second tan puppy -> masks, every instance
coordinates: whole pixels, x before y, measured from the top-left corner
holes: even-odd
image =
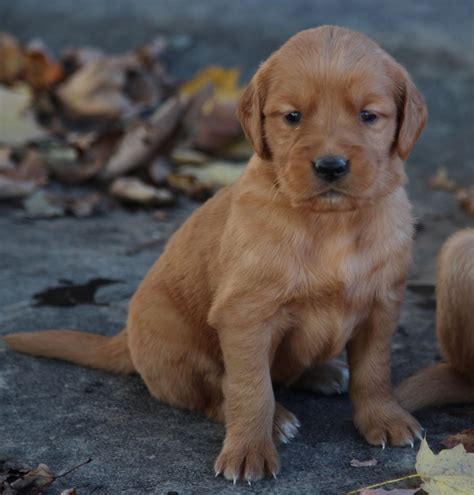
[[[451,236],[445,243],[439,255],[436,286],[437,309],[436,313],[438,342],[444,362],[435,364],[423,369],[400,384],[395,391],[398,400],[407,410],[414,411],[428,406],[474,402],[474,313],[473,309],[474,299],[474,228],[459,231]]]
[[[229,479],[255,480],[280,470],[274,438],[290,438],[298,425],[296,418],[273,398],[272,382],[311,386],[322,365],[347,349],[351,374],[350,385],[355,425],[371,444],[411,445],[421,430],[416,420],[401,407],[392,394],[390,376],[390,344],[403,294],[412,243],[412,216],[404,187],[404,164],[427,119],[425,103],[404,69],[367,37],[342,28],[327,26],[298,33],[262,65],[241,98],[237,115],[256,152],[240,180],[208,201],[173,235],[161,257],[147,275],[132,299],[126,329],[116,337],[109,338],[68,330],[8,335],[5,339],[16,351],[64,359],[113,372],[138,372],[156,398],[179,407],[203,411],[211,418],[226,422],[226,437],[214,469]]]

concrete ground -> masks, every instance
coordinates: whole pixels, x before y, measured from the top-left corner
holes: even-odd
[[[470,0],[451,3],[439,0],[384,2],[361,0],[350,2],[324,0],[255,2],[250,0],[230,3],[212,0],[198,2],[130,0],[83,0],[79,2],[20,0],[0,3],[0,28],[26,40],[38,36],[56,50],[71,44],[96,44],[116,52],[131,47],[165,31],[176,47],[169,61],[173,72],[185,78],[207,63],[241,66],[247,78],[261,60],[295,31],[323,23],[334,23],[358,29],[375,38],[407,67],[427,99],[431,119],[407,166],[410,179],[409,191],[420,226],[406,299],[393,347],[393,369],[395,382],[438,358],[434,333],[434,302],[430,286],[434,279],[434,257],[444,239],[455,230],[472,224],[449,193],[431,190],[426,183],[440,164],[446,166],[453,178],[465,184],[474,183],[473,118],[474,111],[473,4]],[[327,398],[277,389],[277,396],[303,422],[301,433],[290,445],[280,448],[282,469],[279,479],[234,487],[223,479],[214,479],[212,467],[223,440],[224,429],[196,414],[175,410],[151,398],[138,377],[118,377],[64,363],[16,355],[0,346],[0,458],[19,465],[45,463],[58,473],[91,457],[92,462],[55,483],[49,493],[59,493],[62,488],[76,487],[79,494],[190,494],[213,493],[338,494],[414,471],[414,449],[371,448],[358,436],[350,421],[350,402],[346,396]],[[64,327],[79,328],[111,335],[123,327],[128,300],[142,277],[161,251],[162,243],[130,255],[130,248],[156,237],[164,241],[196,205],[183,200],[166,221],[157,222],[146,212],[115,211],[107,216],[86,219],[24,220],[21,209],[0,205],[0,332]],[[118,281],[97,289],[95,303],[68,307],[35,305],[34,295],[68,280],[81,285],[98,278]],[[417,415],[427,432],[428,440],[436,449],[443,437],[474,425],[472,405],[425,411]],[[351,458],[364,459],[377,458],[378,466],[357,469],[350,466]]]

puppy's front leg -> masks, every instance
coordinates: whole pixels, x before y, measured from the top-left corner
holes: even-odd
[[[211,319],[218,330],[225,368],[225,376],[223,382],[226,434],[222,450],[215,463],[216,476],[221,473],[228,479],[235,481],[242,478],[249,482],[260,479],[266,474],[275,475],[279,469],[278,455],[272,439],[273,421],[275,409],[275,403],[271,380],[269,359],[272,333],[268,325],[256,322],[250,317],[244,318],[245,310],[237,316],[231,307],[217,315],[216,311],[211,312]]]
[[[360,328],[356,329],[356,334],[348,344],[347,348],[350,371],[350,384],[349,389],[353,407],[354,423],[370,444],[385,446],[386,442],[396,445],[413,445],[415,438],[421,438],[421,428],[418,422],[398,404],[392,393],[390,367],[391,338],[397,322],[401,297],[401,290],[395,290],[383,301],[375,301],[368,318]]]

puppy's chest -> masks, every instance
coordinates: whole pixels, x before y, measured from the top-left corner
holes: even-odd
[[[299,360],[307,364],[315,360],[324,361],[339,354],[352,335],[354,328],[368,316],[376,291],[381,288],[382,279],[377,269],[377,253],[368,248],[361,250],[355,249],[352,242],[343,239],[340,243],[334,242],[318,246],[313,255],[295,261],[294,269],[296,274],[294,280],[293,297],[287,308],[294,317],[295,324],[290,338],[292,346]]]
[[[343,239],[330,242],[323,242],[316,246],[313,251],[308,250],[294,257],[290,268],[293,273],[292,282],[293,286],[292,290],[296,300],[303,301],[310,303],[327,301],[327,305],[339,305],[352,306],[359,301],[362,305],[365,300],[371,299],[375,290],[381,282],[377,268],[380,264],[380,250],[370,245],[362,249],[357,248],[351,238]]]

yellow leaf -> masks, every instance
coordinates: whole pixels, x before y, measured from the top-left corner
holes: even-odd
[[[208,184],[217,188],[233,184],[242,174],[246,166],[246,163],[232,163],[221,161],[215,161],[206,165],[202,165],[198,167],[192,166],[181,166],[178,170],[178,174],[194,177],[198,183],[204,184]]]
[[[228,69],[218,66],[210,66],[196,73],[193,79],[183,84],[180,89],[180,94],[184,96],[189,96],[193,95],[205,87],[206,85],[211,84],[214,88],[216,97],[221,101],[234,100],[240,95],[240,88],[238,83],[239,75],[239,69]]]
[[[18,86],[12,89],[0,87],[0,142],[5,144],[14,145],[21,145],[27,142],[46,138],[47,133],[37,124],[30,110],[32,95],[30,90],[25,86]]]
[[[432,452],[425,438],[421,444],[417,457],[416,464],[416,469],[421,478],[424,482],[423,489],[431,495],[474,495],[474,454],[470,454],[466,452],[462,443],[451,449],[441,451],[437,456]]]

